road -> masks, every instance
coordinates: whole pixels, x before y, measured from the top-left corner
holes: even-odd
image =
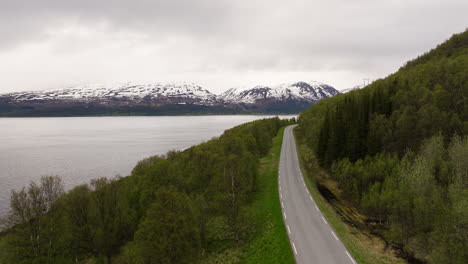
[[[306,186],[300,170],[293,131],[294,126],[288,126],[284,132],[283,140],[280,159],[279,176],[279,191],[284,221],[289,237],[292,249],[297,263],[330,264],[358,264],[346,249],[326,220],[323,216],[309,192]]]

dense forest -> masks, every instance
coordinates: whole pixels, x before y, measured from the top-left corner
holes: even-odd
[[[468,263],[468,52],[468,31],[453,36],[447,41],[425,54],[409,62],[397,72],[383,79],[378,80],[362,89],[321,101],[300,115],[298,133],[303,136],[308,146],[313,149],[320,164],[338,184],[347,199],[383,229],[382,233],[386,240],[401,246],[406,253],[428,263]]]
[[[272,139],[283,125],[288,125],[291,121],[272,118],[252,122],[227,130],[219,137],[181,152],[170,152],[163,156],[156,156],[141,161],[133,170],[131,176],[115,179],[100,178],[65,192],[61,179],[56,176],[44,176],[39,183],[32,183],[26,188],[11,193],[11,213],[7,219],[10,230],[0,238],[0,262],[7,263],[195,263],[220,247],[245,242],[255,231],[250,227],[249,214],[242,208],[250,202],[257,189],[257,170],[259,158],[267,154],[272,144]]]

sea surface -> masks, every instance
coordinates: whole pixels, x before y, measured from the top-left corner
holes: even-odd
[[[139,160],[151,156],[165,153],[170,150],[182,150],[191,146],[221,135],[223,131],[243,123],[268,117],[249,115],[213,116],[169,116],[147,117],[77,117],[55,118],[0,118],[0,217],[8,212],[10,194],[12,189],[18,190],[32,181],[38,181],[42,175],[57,175],[63,178],[66,190],[95,178],[104,177],[127,176]],[[295,116],[282,116],[279,118],[289,118]]]

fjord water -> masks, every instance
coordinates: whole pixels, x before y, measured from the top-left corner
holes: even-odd
[[[233,116],[169,116],[147,117],[78,117],[56,118],[0,118],[0,216],[5,214],[9,207],[9,197],[12,189],[19,189],[33,181],[38,181],[42,175],[61,175],[67,189],[99,177],[113,177],[117,175],[127,176],[139,160],[154,155],[163,154],[170,150],[181,150],[220,135],[224,130],[246,122],[264,118],[269,116],[249,116],[235,115]]]

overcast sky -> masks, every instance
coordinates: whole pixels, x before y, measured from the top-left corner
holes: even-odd
[[[181,81],[198,83],[212,92],[219,93],[231,87],[313,80],[327,83],[340,90],[362,83],[364,78],[381,78],[395,71],[406,61],[434,47],[456,33],[464,31],[468,25],[468,0],[291,0],[122,0],[107,1],[87,0],[0,0],[0,93],[25,90],[55,89],[73,85],[130,82],[136,83]]]

